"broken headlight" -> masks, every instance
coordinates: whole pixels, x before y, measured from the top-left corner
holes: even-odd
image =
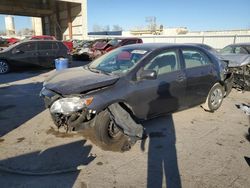
[[[93,97],[85,98],[75,97],[72,97],[68,98],[63,98],[58,100],[53,103],[50,109],[50,112],[53,113],[60,113],[66,115],[68,115],[74,112],[76,112],[91,104]]]

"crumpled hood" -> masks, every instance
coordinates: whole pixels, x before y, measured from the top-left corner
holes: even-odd
[[[238,67],[243,66],[249,64],[250,64],[250,55],[244,54],[228,54],[222,55],[224,54],[220,54],[218,55],[219,59],[226,61],[228,61],[228,67]]]
[[[86,68],[80,67],[76,67],[78,68],[73,68],[67,69],[63,71],[57,72],[50,77],[46,80],[45,79],[44,86],[45,88],[53,91],[63,95],[76,94],[84,93],[84,92],[112,85],[119,79],[119,76],[115,75],[107,75],[100,73],[95,73],[85,69]]]

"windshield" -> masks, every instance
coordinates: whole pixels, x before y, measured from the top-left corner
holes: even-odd
[[[104,55],[92,62],[89,67],[91,69],[95,69],[103,72],[110,73],[125,73],[132,69],[137,63],[137,62],[145,56],[148,52],[148,51],[143,49],[139,49],[131,48],[133,49],[123,48],[118,48],[118,49],[111,51],[111,52]]]
[[[231,46],[227,46],[222,49],[220,51],[221,54],[228,54],[233,53],[233,48]]]

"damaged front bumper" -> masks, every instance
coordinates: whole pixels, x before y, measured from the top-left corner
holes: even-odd
[[[232,67],[229,69],[234,75],[234,87],[242,90],[249,91],[250,91],[250,64],[249,64],[247,65],[246,65],[238,67]]]
[[[92,102],[87,100],[91,98],[83,98],[78,96],[74,96],[64,97],[52,91],[45,88],[43,88],[40,93],[40,96],[43,97],[45,104],[46,108],[49,108],[51,116],[55,124],[58,128],[64,127],[66,131],[77,131],[81,129],[85,129],[93,126],[92,123],[96,113],[96,111],[88,108],[88,104]]]

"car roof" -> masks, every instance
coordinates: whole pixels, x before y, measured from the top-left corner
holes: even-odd
[[[250,46],[250,43],[234,43],[236,44],[231,44],[227,46]]]
[[[112,39],[125,40],[131,40],[136,39],[140,39],[142,38],[134,37],[117,37],[119,38],[114,38]]]
[[[175,44],[177,43],[140,43],[138,44],[134,44],[125,46],[122,48],[129,48],[133,47],[139,49],[148,49],[153,51],[154,50],[163,48],[180,47],[192,47],[204,49],[197,45],[191,44],[181,43]]]

